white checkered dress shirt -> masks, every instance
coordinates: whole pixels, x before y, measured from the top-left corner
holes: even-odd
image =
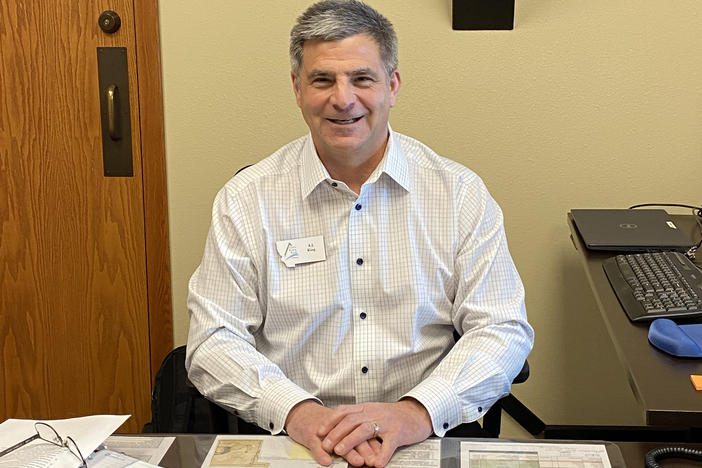
[[[275,434],[282,430],[289,410],[301,400],[313,398],[330,407],[363,402],[393,402],[411,396],[423,404],[431,416],[434,433],[442,437],[447,429],[478,419],[499,398],[507,393],[533,344],[533,331],[526,321],[523,286],[508,251],[501,211],[477,175],[459,164],[438,156],[422,143],[391,130],[384,158],[357,195],[342,182],[333,180],[319,160],[310,135],[298,139],[230,180],[216,197],[203,259],[190,281],[188,304],[191,319],[186,362],[190,379],[205,396]],[[276,242],[322,235],[327,259],[287,268],[277,250]],[[454,328],[463,336],[454,346]]]

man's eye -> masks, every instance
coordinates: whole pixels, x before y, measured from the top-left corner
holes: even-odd
[[[313,84],[316,84],[321,85],[330,83],[330,81],[328,78],[324,78],[318,77],[319,78],[314,78],[312,81]]]
[[[368,86],[374,82],[373,78],[369,76],[359,76],[355,78],[355,82],[360,85],[364,86]]]

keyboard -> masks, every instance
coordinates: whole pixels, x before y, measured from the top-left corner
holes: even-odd
[[[702,271],[680,252],[665,251],[618,255],[605,260],[603,266],[608,279],[620,303],[631,321],[648,321],[663,317],[668,318],[695,318],[702,317]]]

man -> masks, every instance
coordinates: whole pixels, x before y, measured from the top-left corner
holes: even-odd
[[[205,396],[274,434],[284,431],[309,449],[319,463],[328,465],[334,452],[355,465],[386,466],[395,450],[480,418],[496,400],[507,393],[533,344],[533,332],[526,320],[523,287],[507,249],[501,211],[479,178],[467,168],[439,156],[419,142],[389,129],[389,109],[395,105],[402,78],[397,68],[397,40],[390,22],[370,7],[354,0],[327,0],[308,7],[292,30],[290,48],[293,91],[311,134],[292,142],[230,180],[216,197],[203,260],[190,282],[189,309],[191,316],[186,362],[191,380]],[[462,336],[454,345],[454,330]]]

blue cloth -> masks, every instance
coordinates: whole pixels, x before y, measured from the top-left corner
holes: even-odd
[[[659,349],[675,356],[684,357],[702,357],[702,324],[693,324],[679,325],[669,319],[660,318],[653,321],[650,326],[648,337],[650,343]]]

